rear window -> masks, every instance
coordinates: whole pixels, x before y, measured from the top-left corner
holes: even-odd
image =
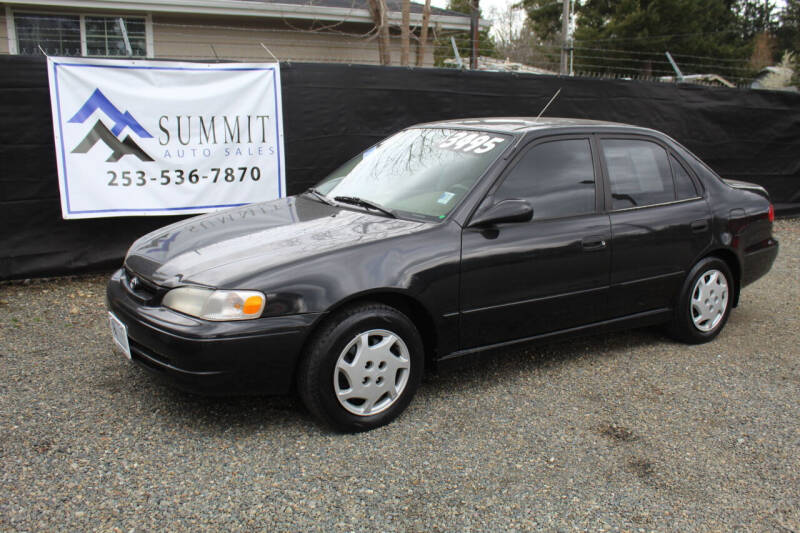
[[[671,155],[670,160],[675,181],[677,199],[680,200],[694,198],[698,196],[698,192],[692,179],[688,172],[678,159]]]
[[[608,172],[611,189],[613,209],[620,209],[666,203],[675,200],[675,189],[666,150],[654,142],[632,139],[604,139],[601,144]]]

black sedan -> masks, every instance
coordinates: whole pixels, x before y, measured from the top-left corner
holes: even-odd
[[[303,194],[191,218],[150,233],[135,242],[107,288],[109,315],[116,346],[135,362],[190,390],[212,393],[287,393],[296,390],[314,415],[343,431],[371,429],[391,421],[409,404],[427,366],[485,350],[565,336],[664,323],[676,338],[688,343],[708,342],[720,333],[743,288],[769,271],[779,248],[772,235],[773,209],[765,189],[748,183],[723,180],[681,145],[660,132],[622,124],[566,119],[497,118],[438,122],[404,129],[355,157]]]

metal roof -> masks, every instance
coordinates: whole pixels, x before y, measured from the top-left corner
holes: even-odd
[[[605,121],[572,118],[542,117],[537,120],[535,117],[487,117],[483,118],[474,118],[445,120],[422,124],[419,126],[432,127],[481,129],[515,134],[523,132],[549,128],[561,128],[587,126],[598,127],[619,127],[644,131],[649,129],[627,124]]]
[[[31,6],[53,8],[76,8],[86,10],[118,10],[131,12],[160,13],[182,13],[198,15],[273,18],[288,18],[302,20],[322,20],[374,24],[366,0],[14,0],[13,7]],[[463,13],[431,7],[431,25],[440,29],[457,30],[470,29],[470,16]],[[390,24],[396,25],[401,23],[401,0],[387,0],[388,11],[387,17]],[[411,3],[410,12],[411,25],[421,24],[423,6],[416,3]],[[480,19],[480,27],[487,30],[490,25],[488,20]]]
[[[367,0],[239,0],[248,2],[272,4],[284,4],[308,6],[338,8],[346,8],[369,10],[369,5]],[[471,15],[464,13],[435,7],[431,5],[431,15],[438,15],[464,17],[469,19]],[[402,8],[402,0],[386,0],[386,4],[389,12],[400,12]],[[422,14],[423,10],[423,5],[415,2],[410,2],[410,12],[415,13]]]

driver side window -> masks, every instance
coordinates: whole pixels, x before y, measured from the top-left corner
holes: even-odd
[[[591,149],[589,139],[567,139],[544,142],[529,149],[522,157],[507,176],[494,195],[496,202],[511,198],[525,199],[532,205],[535,220],[571,216],[591,213],[595,212],[595,180]]]

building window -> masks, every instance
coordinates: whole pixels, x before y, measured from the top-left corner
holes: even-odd
[[[13,16],[17,36],[18,54],[33,55],[41,54],[43,49],[47,55],[72,56],[81,56],[81,41],[80,20],[79,16],[74,16],[18,13]]]
[[[125,17],[85,16],[86,56],[131,56],[146,57],[145,18]]]
[[[37,55],[42,53],[59,56],[126,57],[147,57],[146,19],[144,17],[87,15],[68,15],[25,13],[14,13],[14,23],[17,41],[17,53],[25,55]]]

